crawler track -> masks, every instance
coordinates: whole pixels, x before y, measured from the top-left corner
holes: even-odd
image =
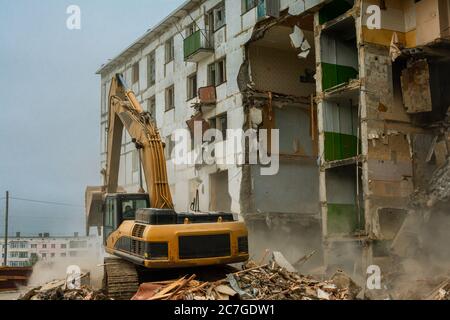
[[[203,267],[183,268],[169,269],[149,270],[117,257],[109,257],[104,259],[104,266],[103,289],[108,296],[116,300],[128,300],[132,298],[139,288],[140,283],[149,282],[171,280],[175,280],[183,276],[196,274],[197,280],[206,281],[216,281],[225,278],[227,274],[238,270],[232,266],[227,265]]]
[[[139,285],[139,279],[138,272],[135,265],[120,258],[109,257],[105,259],[103,284],[103,288],[108,295],[110,297],[117,300],[128,300],[137,292]]]

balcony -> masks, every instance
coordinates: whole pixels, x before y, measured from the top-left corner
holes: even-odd
[[[191,35],[184,39],[184,55],[185,61],[194,62],[198,62],[214,53],[214,49],[213,42],[210,36],[210,32],[207,30],[198,30]]]
[[[198,93],[200,103],[204,105],[212,105],[216,103],[216,98],[217,100],[216,94],[216,90],[215,86],[206,86],[208,87],[203,87],[199,88]]]

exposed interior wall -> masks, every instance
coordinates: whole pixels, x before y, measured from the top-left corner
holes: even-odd
[[[359,106],[358,96],[354,97],[341,98],[325,100],[323,103],[325,152],[324,156],[326,161],[340,160],[350,158],[357,155],[358,147],[358,138],[357,136],[359,123],[358,114],[358,104]]]
[[[276,212],[306,214],[316,214],[318,210],[318,168],[315,160],[317,139],[311,136],[311,125],[310,112],[302,107],[292,105],[273,109],[273,116],[275,124],[274,129],[279,129],[280,141],[280,157],[279,172],[273,176],[264,176],[260,174],[261,166],[257,165],[252,166],[252,194],[256,212]],[[280,199],[283,199],[283,205],[280,207]],[[305,180],[306,184],[298,183]]]
[[[322,33],[320,39],[322,78],[322,89],[326,90],[345,83],[353,79],[358,78],[358,52],[357,48],[355,22],[351,16],[342,21],[325,29]]]
[[[308,83],[301,80],[302,77],[310,77],[315,73],[314,57],[311,53],[306,59],[299,59],[296,52],[290,43],[289,34],[292,33],[292,28],[285,26],[275,26],[268,30],[263,38],[253,43],[249,47],[249,57],[252,79],[255,85],[255,89],[262,91],[268,91],[301,97],[308,96],[314,89],[314,83]],[[304,31],[306,38],[310,44],[313,44],[313,33],[310,31]]]
[[[358,194],[357,183],[361,186],[361,181],[357,182],[356,167],[354,164],[346,166],[330,169],[326,171],[327,214],[327,222],[328,236],[351,235],[363,230],[365,225],[364,220],[364,216],[362,202],[362,193]],[[358,180],[362,176],[358,173]]]
[[[449,39],[450,35],[449,27],[450,7],[450,2],[447,0],[422,0],[418,1],[412,0],[385,0],[385,9],[381,11],[382,16],[381,25],[381,29],[368,29],[367,24],[368,13],[363,15],[363,37],[364,41],[385,46],[389,46],[394,32],[396,33],[400,44],[405,47],[411,48],[428,44],[439,38],[445,38]],[[379,5],[379,1],[373,0],[364,1],[363,12],[367,12],[367,7],[371,5]]]
[[[255,210],[258,212],[275,212],[298,214],[317,214],[318,210],[318,186],[317,167],[314,163],[300,162],[293,160],[282,160],[280,163],[280,170],[276,176],[264,176],[260,175],[260,166],[252,166],[252,183],[253,187],[252,191]]]

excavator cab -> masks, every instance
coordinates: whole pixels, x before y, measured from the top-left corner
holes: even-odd
[[[103,229],[104,227],[103,238],[104,244],[106,244],[106,240],[110,235],[113,232],[125,221],[133,221],[136,217],[136,210],[150,207],[149,195],[146,193],[116,193],[114,194],[106,194],[102,210],[103,216]]]

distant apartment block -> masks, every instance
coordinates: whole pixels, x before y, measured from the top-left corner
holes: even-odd
[[[62,259],[68,257],[72,258],[83,257],[89,253],[91,254],[100,253],[101,245],[96,237],[88,237],[80,236],[76,233],[72,236],[53,236],[47,233],[40,234],[37,236],[22,236],[18,232],[15,237],[8,238],[7,259],[8,266],[15,267],[23,267],[31,265],[34,261],[43,260],[50,261],[57,258]],[[1,260],[1,265],[4,266],[4,238],[0,238]]]

